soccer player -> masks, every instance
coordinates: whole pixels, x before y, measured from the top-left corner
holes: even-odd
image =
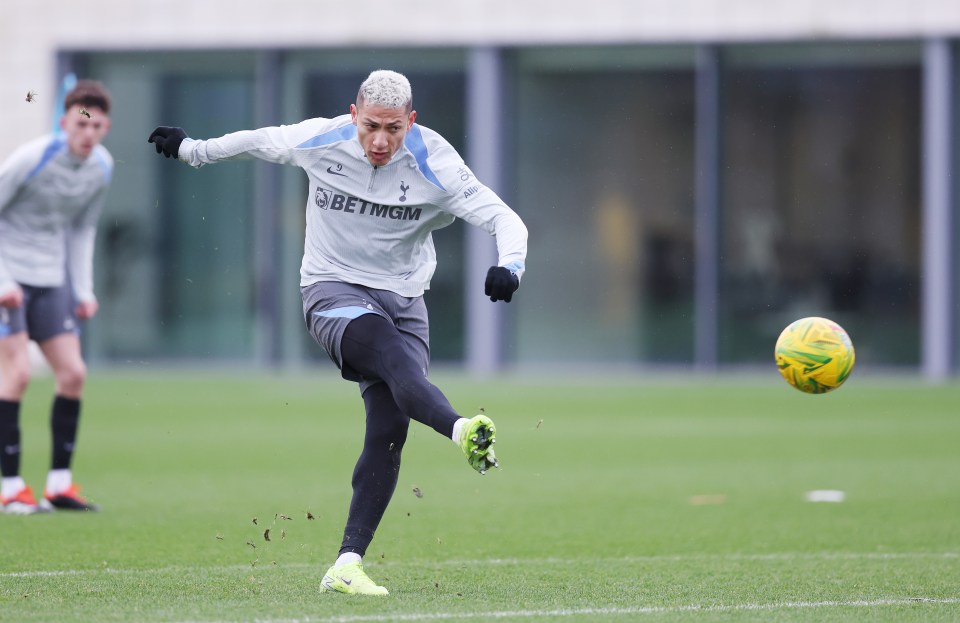
[[[84,499],[72,479],[71,463],[75,448],[82,397],[87,371],[81,352],[78,323],[94,316],[99,308],[93,289],[93,255],[97,221],[108,191],[113,164],[111,155],[100,143],[110,129],[110,95],[99,81],[82,80],[65,96],[65,111],[60,121],[62,132],[34,139],[14,151],[0,166],[0,472],[0,503],[6,513],[27,514],[52,510],[97,510],[96,506]],[[19,417],[21,401],[30,380],[29,340],[37,342],[55,377],[55,395],[51,414],[52,458],[44,495],[39,502],[20,474],[20,436]]]
[[[332,119],[314,118],[292,125],[237,132],[212,140],[191,140],[180,127],[157,127],[148,139],[160,153],[197,167],[227,159],[250,157],[302,167],[308,175],[305,242],[300,281],[305,323],[311,334],[340,369],[344,379],[358,382],[367,414],[364,446],[352,476],[353,493],[339,555],[320,582],[322,590],[369,595],[387,595],[388,590],[372,581],[363,570],[362,560],[395,489],[410,418],[429,426],[458,445],[472,467],[482,474],[498,464],[492,447],[496,432],[494,423],[483,413],[468,419],[458,415],[441,391],[427,380],[429,357],[428,315],[422,298],[436,267],[436,255],[430,232],[452,224],[457,216],[495,236],[500,260],[487,273],[484,288],[491,301],[510,302],[524,271],[528,231],[519,217],[492,191],[478,181],[451,145],[434,131],[415,123],[410,83],[402,74],[378,69],[363,81],[349,113]]]

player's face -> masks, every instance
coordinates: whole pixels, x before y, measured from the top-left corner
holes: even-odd
[[[85,108],[79,105],[73,105],[64,115],[61,119],[61,127],[64,131],[70,152],[81,158],[87,158],[96,145],[100,143],[110,128],[110,118],[99,108],[95,107]]]
[[[389,108],[372,104],[363,103],[359,106],[352,104],[350,108],[353,122],[357,127],[358,139],[370,163],[375,166],[381,166],[387,164],[396,152],[401,148],[406,134],[415,121],[417,111],[412,111],[408,114],[404,109]]]

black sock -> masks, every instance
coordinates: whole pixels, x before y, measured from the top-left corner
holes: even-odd
[[[80,413],[80,400],[57,395],[54,400],[52,407],[51,421],[52,439],[52,469],[70,469],[71,462],[77,435],[78,424]]]
[[[19,476],[20,458],[21,454],[20,447],[20,434],[19,421],[20,401],[14,401],[0,400],[0,471],[3,477],[12,477]]]

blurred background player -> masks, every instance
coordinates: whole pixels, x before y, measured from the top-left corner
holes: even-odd
[[[66,96],[58,133],[37,138],[18,148],[0,167],[0,469],[3,475],[0,502],[6,513],[27,514],[50,510],[97,510],[80,495],[71,471],[86,373],[79,336],[79,322],[94,317],[99,307],[93,291],[93,257],[96,226],[109,186],[113,164],[112,157],[100,143],[110,129],[110,95],[98,81],[81,80]],[[55,395],[51,412],[52,458],[43,497],[38,501],[19,473],[21,453],[19,418],[22,398],[30,380],[29,340],[35,341],[55,376]]]
[[[362,83],[350,113],[331,119],[315,118],[293,125],[238,132],[210,140],[190,140],[181,128],[159,127],[148,137],[158,152],[196,167],[225,159],[250,157],[303,167],[310,181],[306,210],[306,241],[301,273],[301,289],[307,328],[341,370],[345,379],[359,382],[366,411],[366,430],[363,449],[352,476],[353,495],[339,556],[321,581],[322,590],[383,596],[389,591],[373,582],[362,569],[362,560],[396,487],[402,451],[411,417],[453,440],[480,474],[498,465],[493,450],[496,428],[488,416],[460,417],[438,388],[426,379],[429,362],[429,333],[427,312],[423,299],[437,264],[431,232],[451,224],[458,217],[496,236],[500,262],[488,270],[484,287],[491,301],[510,301],[523,273],[527,246],[527,230],[520,218],[492,191],[477,180],[451,145],[434,131],[416,124],[410,84],[401,73],[376,70]]]

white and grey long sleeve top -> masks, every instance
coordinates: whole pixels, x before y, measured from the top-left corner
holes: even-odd
[[[37,138],[16,149],[0,166],[0,292],[9,291],[16,283],[41,287],[58,287],[66,284],[68,273],[77,301],[95,301],[93,285],[93,258],[97,222],[105,201],[113,167],[113,160],[108,150],[98,144],[87,158],[81,159],[70,152],[63,136],[56,134]]]
[[[179,159],[195,167],[227,159],[254,158],[301,167],[308,174],[309,190],[306,205],[306,230],[300,286],[322,281],[339,281],[388,290],[407,297],[421,296],[428,287],[436,267],[436,255],[431,232],[451,224],[457,216],[495,236],[500,263],[522,277],[527,249],[527,230],[521,219],[494,192],[478,181],[453,147],[436,132],[415,123],[408,132],[403,146],[385,166],[372,166],[365,156],[349,114],[330,119],[316,118],[291,125],[236,132],[211,140],[184,139],[179,150]]]

